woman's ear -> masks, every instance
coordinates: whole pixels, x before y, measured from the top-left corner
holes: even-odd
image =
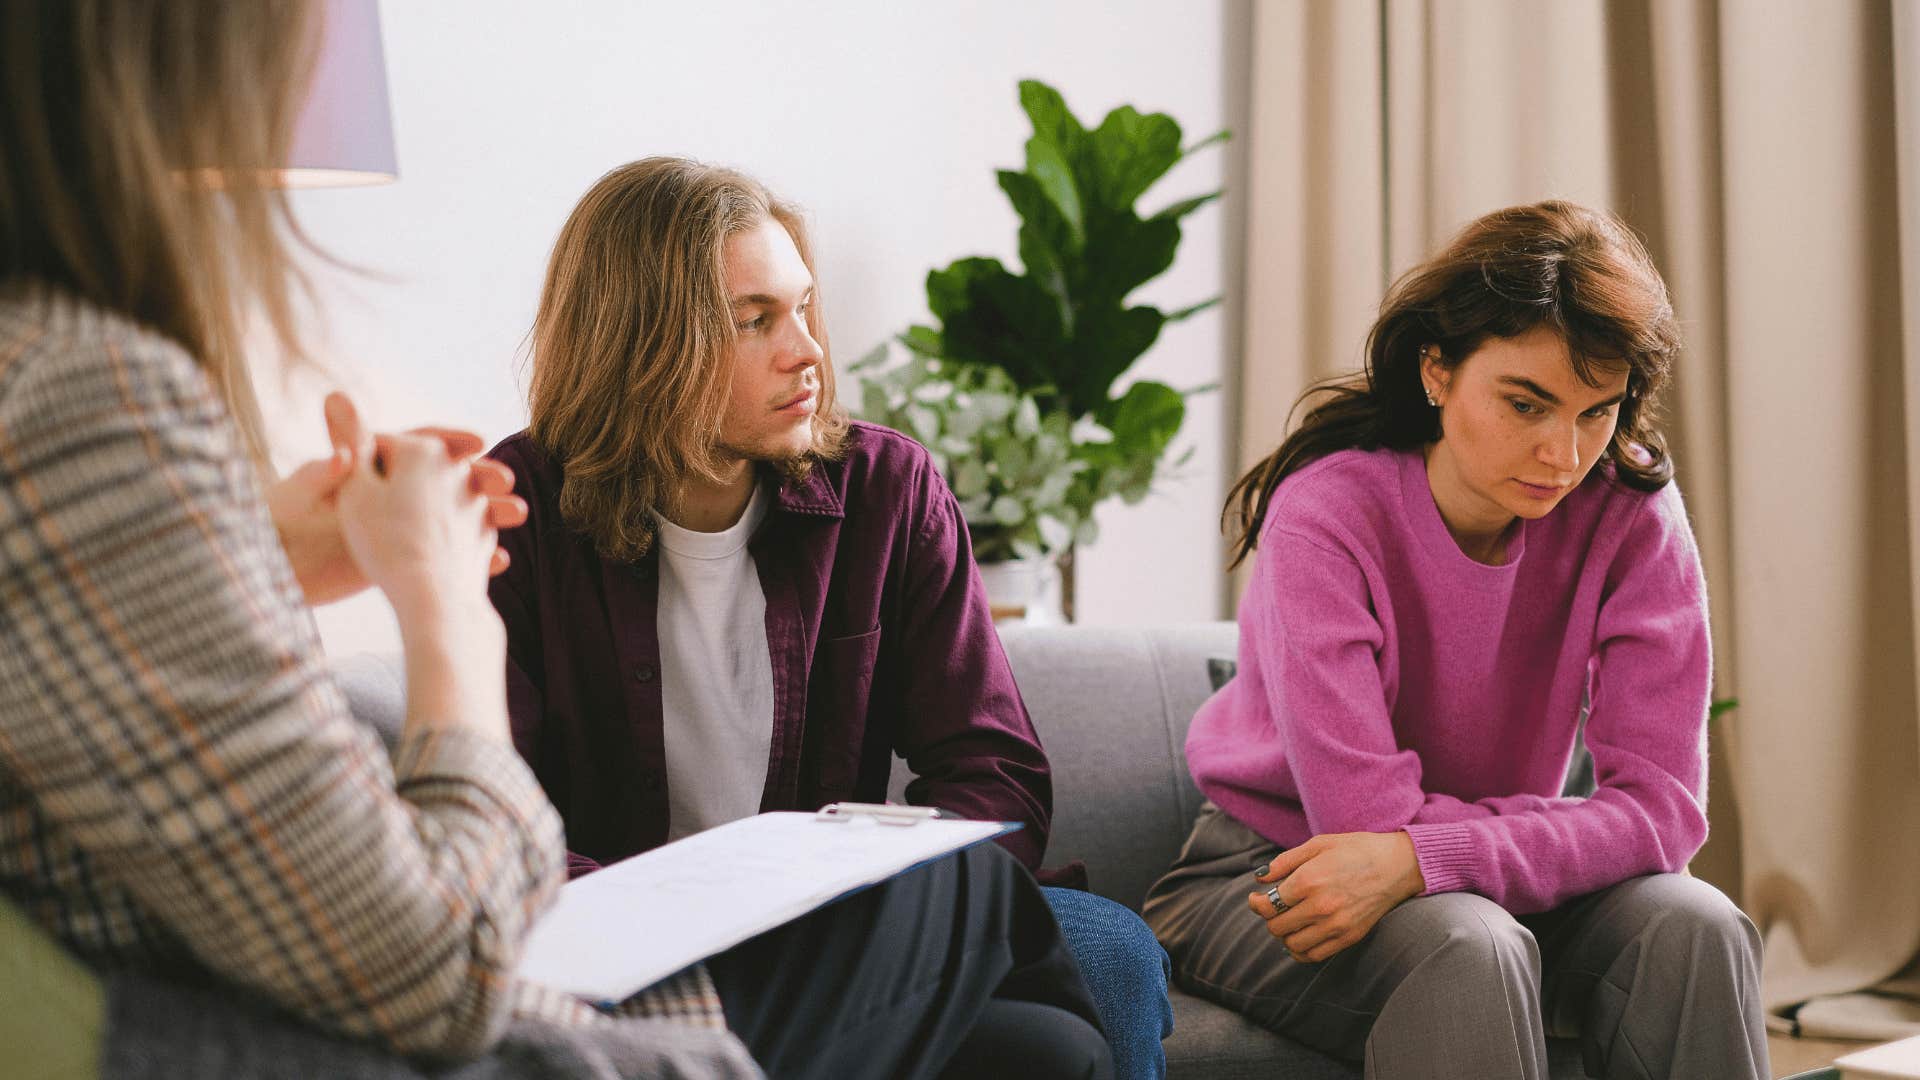
[[[1419,368],[1421,381],[1430,402],[1436,405],[1445,400],[1445,393],[1450,383],[1451,373],[1442,362],[1442,353],[1437,345],[1429,343],[1421,346],[1419,357]]]

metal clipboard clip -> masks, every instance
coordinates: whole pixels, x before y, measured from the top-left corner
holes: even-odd
[[[901,805],[846,802],[833,802],[816,811],[815,821],[843,823],[858,820],[866,820],[885,825],[902,826],[913,826],[923,821],[940,819],[944,816],[937,808]]]

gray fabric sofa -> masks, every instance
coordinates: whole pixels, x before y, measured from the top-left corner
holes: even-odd
[[[1183,746],[1194,710],[1213,692],[1207,664],[1236,655],[1237,627],[1231,621],[1151,628],[1003,627],[1001,639],[1054,770],[1055,818],[1046,858],[1049,865],[1085,859],[1093,890],[1138,910],[1147,890],[1178,853],[1202,800],[1189,775]],[[1361,1080],[1361,1070],[1255,1026],[1238,1014],[1175,989],[1171,995],[1177,1030],[1166,1042],[1169,1077],[1278,1080]],[[398,658],[365,656],[347,659],[335,670],[356,714],[395,730],[403,710]],[[1553,1080],[1582,1078],[1576,1043],[1550,1041]],[[908,775],[897,762],[892,790],[899,799]]]
[[[1187,727],[1196,709],[1212,692],[1207,662],[1236,655],[1237,627],[1229,622],[1146,628],[1007,626],[1001,635],[1019,686],[1054,768],[1056,817],[1045,861],[1050,865],[1084,858],[1095,891],[1137,909],[1149,887],[1180,850],[1202,798],[1191,780],[1183,748]],[[1362,1070],[1250,1024],[1236,1013],[1175,989],[1171,994],[1177,1029],[1165,1044],[1169,1077],[1278,1080],[1360,1080]],[[1553,1080],[1584,1077],[1576,1042],[1551,1039],[1549,1047]],[[904,785],[902,771],[895,769],[895,792]]]

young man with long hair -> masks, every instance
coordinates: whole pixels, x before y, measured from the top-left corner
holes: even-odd
[[[807,235],[798,213],[742,174],[685,160],[653,157],[608,172],[582,199],[557,238],[532,335],[531,425],[492,452],[521,477],[531,523],[502,541],[513,560],[491,591],[509,630],[509,695],[516,742],[562,813],[576,873],[755,812],[884,799],[895,754],[916,773],[907,798],[963,817],[1020,822],[1003,844],[1030,868],[1039,866],[1052,807],[1047,765],[995,634],[958,506],[926,450],[897,432],[848,420],[839,407]],[[1163,952],[1132,911],[1090,893],[1050,888],[1047,896],[1093,992],[1122,1076],[1156,1076],[1165,1069],[1159,1043],[1170,1027]]]

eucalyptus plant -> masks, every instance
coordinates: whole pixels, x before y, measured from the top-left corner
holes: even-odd
[[[972,536],[975,558],[981,562],[1045,556],[1093,539],[1095,527],[1088,508],[1074,500],[1075,480],[1088,466],[1074,456],[1071,423],[1063,411],[1043,412],[1035,395],[1020,390],[1003,370],[987,365],[956,365],[913,352],[894,364],[884,343],[848,369],[862,376],[861,415],[911,435],[928,448],[958,500]]]
[[[899,338],[910,353],[901,365],[887,367],[883,350],[857,365],[877,387],[863,403],[866,417],[906,429],[940,454],[974,531],[977,559],[1051,553],[1094,539],[1093,507],[1112,496],[1137,503],[1159,477],[1186,460],[1166,461],[1168,448],[1185,417],[1185,396],[1211,387],[1177,390],[1159,381],[1137,380],[1116,396],[1113,386],[1155,342],[1164,326],[1212,307],[1217,297],[1169,312],[1127,300],[1134,291],[1172,266],[1184,218],[1221,195],[1219,190],[1181,199],[1143,217],[1133,205],[1173,166],[1198,149],[1227,138],[1224,131],[1183,149],[1181,128],[1170,116],[1119,106],[1089,130],[1050,86],[1029,79],[1019,85],[1020,101],[1034,129],[1025,146],[1025,168],[998,170],[998,181],[1019,217],[1019,273],[991,257],[964,258],[928,274],[925,291],[937,325],[915,325]]]

